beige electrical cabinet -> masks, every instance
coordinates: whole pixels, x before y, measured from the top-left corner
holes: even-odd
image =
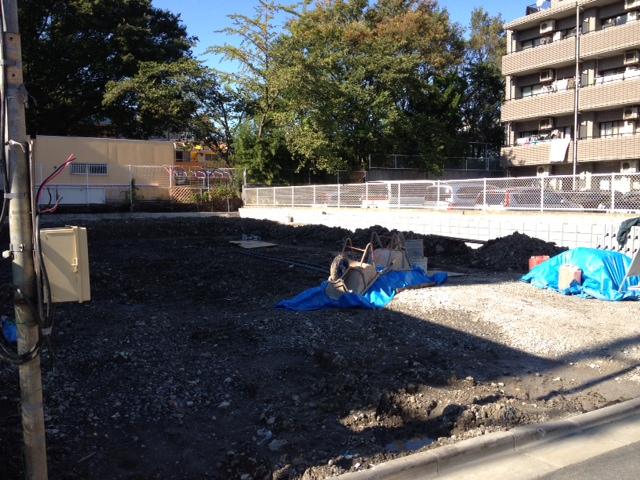
[[[72,302],[85,302],[90,300],[90,286],[87,232],[85,227],[72,227],[41,229],[40,237],[42,253],[44,258],[44,263],[51,288],[52,299],[53,303]]]

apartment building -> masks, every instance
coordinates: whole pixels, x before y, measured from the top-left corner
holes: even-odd
[[[573,174],[575,165],[575,173],[640,173],[640,0],[550,0],[526,7],[526,15],[507,24],[507,52],[502,65],[506,88],[502,117],[505,127],[505,144],[502,154],[505,165],[513,176]]]

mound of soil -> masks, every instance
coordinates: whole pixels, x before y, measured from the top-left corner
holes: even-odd
[[[401,232],[405,239],[422,239],[424,244],[424,255],[428,257],[457,257],[469,255],[471,250],[463,241],[435,235],[422,235],[411,232]],[[373,232],[377,233],[381,237],[390,235],[397,232],[397,230],[392,231],[379,225],[364,229],[358,229],[351,235],[354,245],[364,245],[370,241]]]
[[[479,268],[497,271],[506,271],[527,272],[529,260],[532,256],[537,256],[548,255],[552,257],[568,249],[559,247],[554,243],[546,242],[540,239],[531,237],[525,234],[516,232],[508,236],[495,239],[490,241],[474,252],[471,262],[471,266]]]

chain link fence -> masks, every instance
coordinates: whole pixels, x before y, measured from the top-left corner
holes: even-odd
[[[41,205],[82,206],[94,207],[98,206],[113,207],[125,209],[145,208],[154,205],[160,207],[169,204],[176,206],[182,205],[186,207],[217,198],[215,192],[225,188],[225,195],[228,197],[235,178],[235,170],[227,168],[206,169],[171,166],[151,166],[129,165],[121,168],[122,172],[114,175],[119,182],[111,184],[109,175],[98,175],[94,176],[89,174],[73,177],[75,183],[53,183],[46,186],[39,200]],[[220,198],[228,209],[238,206],[239,200],[231,198]],[[39,189],[39,183],[34,188]]]
[[[246,187],[243,192],[244,205],[248,207],[315,207],[360,208],[408,208],[477,210],[570,211],[614,212],[640,212],[640,174],[586,174],[577,176],[520,177],[441,181],[385,181],[354,184],[314,185],[287,187]]]

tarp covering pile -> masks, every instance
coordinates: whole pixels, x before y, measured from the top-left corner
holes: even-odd
[[[527,282],[539,288],[554,290],[566,295],[574,295],[608,301],[640,300],[640,292],[628,290],[630,286],[638,286],[639,278],[632,278],[624,281],[626,274],[632,263],[632,258],[618,252],[586,248],[577,248],[560,254],[538,266],[522,278],[523,282]],[[582,269],[583,285],[576,284],[565,290],[559,290],[559,278],[560,268],[564,265],[572,265]]]
[[[363,295],[348,293],[335,300],[328,297],[325,291],[328,282],[323,282],[320,286],[312,288],[303,292],[291,299],[283,301],[276,305],[276,308],[298,311],[310,311],[331,308],[347,308],[380,309],[388,305],[393,299],[397,292],[401,289],[421,286],[427,284],[441,285],[447,281],[448,277],[446,273],[437,273],[432,276],[428,275],[420,268],[415,268],[410,271],[392,271],[380,276],[368,291]]]

